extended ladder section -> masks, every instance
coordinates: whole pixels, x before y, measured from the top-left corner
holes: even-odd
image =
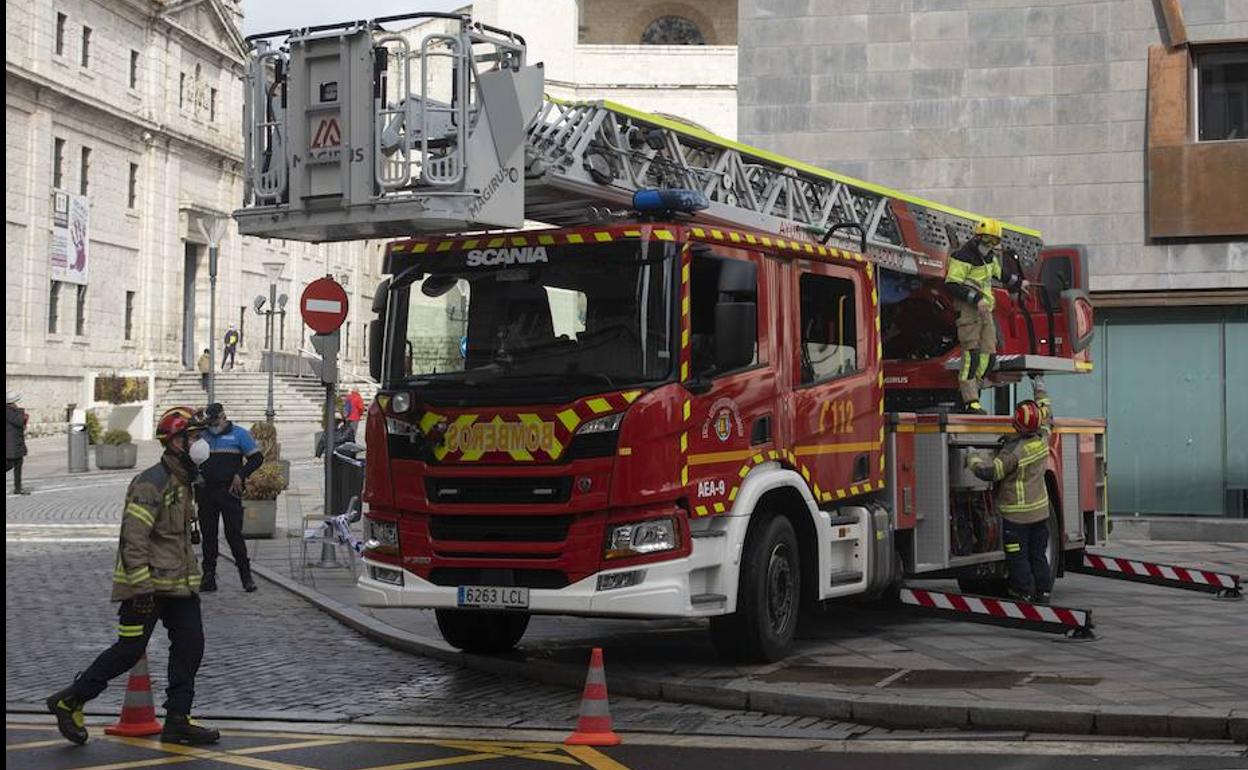
[[[245,207],[235,213],[242,234],[319,242],[408,235],[419,232],[518,227],[524,220],[523,182],[525,127],[539,111],[544,80],[541,65],[525,65],[525,43],[519,36],[472,22],[468,16],[428,13],[253,36],[245,89]],[[439,28],[418,40],[385,31],[383,24],[404,21]],[[282,34],[285,44],[273,43]]]
[[[584,223],[587,200],[627,206],[635,190],[647,188],[690,188],[702,191],[711,204],[696,220],[758,230],[800,240],[821,237],[837,224],[854,226],[836,234],[855,247],[865,238],[868,256],[882,265],[901,272],[943,275],[946,254],[971,236],[975,224],[983,217],[839,174],[732,141],[687,124],[606,101],[568,103],[548,100],[528,132],[529,155],[526,211],[530,219],[563,225]],[[1006,223],[1003,242],[1026,260],[1034,259],[1042,245],[1038,232]]]
[[[634,193],[645,188],[692,188],[705,193],[711,206],[696,215],[697,221],[763,231],[796,240],[822,238],[831,231],[843,246],[864,246],[870,259],[900,272],[943,275],[947,253],[970,236],[979,216],[724,139],[690,124],[603,101],[572,103],[543,99],[543,66],[527,64],[524,39],[456,14],[424,13],[252,36],[245,91],[245,202],[235,214],[242,234],[312,241],[330,241],[520,227],[526,219],[558,225],[584,224],[603,209],[629,207]],[[1006,223],[1003,243],[1029,262],[1042,246],[1038,232]],[[409,23],[405,33],[385,30],[395,22]]]

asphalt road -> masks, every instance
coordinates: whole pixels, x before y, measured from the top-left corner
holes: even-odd
[[[96,737],[84,747],[69,747],[47,725],[9,724],[6,729],[6,766],[12,770],[102,770],[173,765],[190,770],[216,770],[226,767],[246,767],[264,770],[408,770],[469,765],[480,770],[526,770],[546,766],[616,770],[756,770],[761,767],[794,770],[1080,770],[1207,770],[1248,768],[1248,759],[1227,755],[1228,749],[1207,744],[1176,746],[1082,742],[911,742],[882,741],[854,743],[732,739],[718,745],[704,741],[694,745],[663,744],[626,736],[624,745],[607,748],[567,747],[546,737],[495,738],[487,729],[433,737],[396,734],[363,736],[302,732],[227,730],[220,744],[201,748],[162,745],[157,739]]]

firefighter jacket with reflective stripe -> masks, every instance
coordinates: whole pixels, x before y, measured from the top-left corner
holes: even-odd
[[[1017,435],[1006,440],[990,462],[977,457],[972,460],[972,469],[977,477],[996,483],[995,494],[998,509],[1002,516],[1017,524],[1028,524],[1046,520],[1049,514],[1049,502],[1045,478],[1052,425],[1051,402],[1043,388],[1037,388],[1035,398],[1041,409],[1041,427],[1038,433],[1027,435]]]
[[[165,452],[159,463],[145,470],[133,479],[127,491],[113,579],[112,601],[121,601],[146,593],[186,597],[199,591],[200,570],[191,541],[192,523],[196,517],[189,473],[177,457]]]
[[[973,238],[949,256],[946,278],[947,289],[955,297],[973,305],[986,298],[990,310],[996,305],[992,289],[992,280],[1002,276],[1001,266],[995,255],[995,250],[985,255],[980,252],[977,239]]]

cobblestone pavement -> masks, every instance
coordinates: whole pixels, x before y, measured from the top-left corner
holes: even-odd
[[[274,585],[266,584],[255,594],[242,593],[230,575],[220,592],[203,597],[207,651],[197,684],[196,711],[207,716],[251,712],[291,718],[342,720],[368,718],[398,723],[566,729],[575,723],[580,696],[575,691],[461,669],[453,665],[397,652],[367,640]],[[115,607],[107,599],[113,544],[100,542],[8,542],[6,549],[6,701],[10,704],[35,704],[64,684],[115,638]],[[836,739],[883,731],[845,723],[613,698],[612,710],[620,729],[709,734],[766,735]],[[159,704],[168,644],[158,630],[148,651]],[[125,687],[121,680],[93,704],[93,711],[117,713]]]

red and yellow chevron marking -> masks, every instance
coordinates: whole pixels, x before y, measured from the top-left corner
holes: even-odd
[[[826,502],[844,499],[885,489],[882,473],[878,478],[866,480],[844,488],[833,490],[823,490],[813,477],[812,471],[800,459],[795,451],[783,449],[771,449],[752,454],[738,469],[738,477],[728,493],[727,498],[730,504],[736,501],[741,485],[753,468],[765,462],[778,461],[796,471],[802,476],[816,502]],[[694,514],[699,517],[714,514],[724,513],[729,507],[720,501],[707,505],[694,505]],[[878,448],[883,453],[882,443]]]
[[[567,245],[577,245],[614,242],[627,239],[646,238],[667,241],[674,241],[677,237],[671,229],[647,225],[639,227],[573,231],[559,230],[531,231],[509,234],[446,239],[411,239],[392,243],[388,246],[390,254],[428,254],[485,248]]]
[[[435,459],[457,462],[533,462],[559,460],[580,425],[594,418],[626,410],[644,391],[631,390],[583,398],[553,413],[540,414],[532,411],[500,409],[484,409],[477,412],[448,415],[426,410],[418,425],[426,433],[442,422],[449,424],[444,440],[434,451]]]
[[[879,305],[878,274],[870,263],[866,267],[866,279],[870,286],[870,293],[876,333],[876,365],[879,371],[876,383],[876,387],[878,403],[878,412],[882,419],[885,412],[884,383],[881,320],[881,310]],[[878,471],[882,480],[885,468],[884,433],[882,421],[879,433],[880,449],[878,467]]]
[[[724,243],[760,246],[790,253],[796,256],[818,257],[829,260],[836,260],[852,263],[865,263],[869,268],[870,264],[861,253],[828,247],[820,244],[790,240],[783,238],[724,229],[695,226],[688,228],[693,237],[700,240]]]
[[[679,381],[683,384],[688,381],[691,374],[691,270],[692,256],[690,246],[686,243],[681,251],[680,262],[680,326]],[[682,387],[682,428],[680,439],[681,466],[679,480],[680,486],[687,486],[689,479],[689,461],[688,452],[692,405],[690,393]]]

